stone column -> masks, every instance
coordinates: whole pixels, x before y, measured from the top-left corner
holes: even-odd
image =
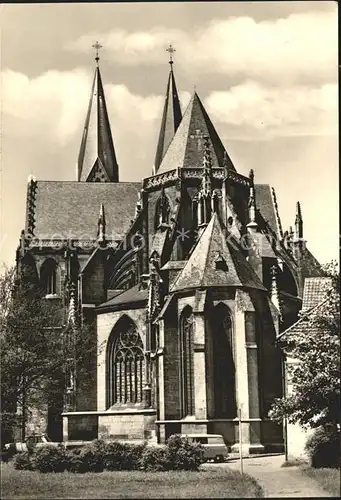
[[[158,369],[158,420],[165,420],[165,405],[164,370],[164,348],[165,344],[164,331],[164,320],[163,318],[159,320],[159,336],[158,361],[157,365]],[[163,443],[165,440],[165,425],[159,425],[159,441]]]
[[[196,290],[195,301],[193,310],[194,316],[193,348],[194,352],[194,382],[195,404],[195,419],[207,419],[206,374],[206,366],[205,351],[206,347],[205,336],[205,314],[206,290]]]
[[[242,440],[243,448],[246,453],[263,451],[263,447],[260,443],[260,432],[259,401],[258,368],[258,348],[256,340],[255,312],[250,297],[244,292],[238,290],[236,296],[235,332],[236,374],[237,398],[237,405],[241,409],[242,429]]]
[[[194,382],[195,404],[195,415],[196,419],[207,419],[206,383],[206,373],[205,350],[205,319],[203,314],[196,314],[194,317],[194,340],[193,344],[194,356]]]

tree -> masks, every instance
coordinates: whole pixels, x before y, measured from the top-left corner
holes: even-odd
[[[22,440],[24,439],[27,422],[33,409],[44,409],[48,403],[62,411],[64,395],[69,384],[70,370],[76,368],[81,375],[97,355],[97,343],[92,325],[84,326],[66,321],[65,311],[60,302],[42,299],[42,293],[34,276],[29,269],[22,265],[20,280],[13,269],[7,269],[0,278],[1,348],[1,412],[3,433],[8,433],[11,426],[20,424]]]
[[[294,333],[287,332],[285,349],[298,363],[288,367],[293,387],[293,392],[290,396],[276,400],[269,414],[272,419],[280,422],[285,417],[292,423],[298,423],[302,426],[318,427],[322,425],[337,428],[340,421],[340,287],[340,281],[336,263],[332,262],[325,267],[326,274],[332,278],[332,286],[326,290],[325,299],[307,315],[301,317],[301,328],[292,329]]]

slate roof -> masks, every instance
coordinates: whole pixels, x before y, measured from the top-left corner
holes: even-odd
[[[211,144],[212,168],[222,167],[224,162],[224,152],[226,156],[225,161],[227,165],[231,170],[235,171],[235,169],[201,101],[195,91],[186,109],[181,122],[168,148],[159,168],[159,173],[168,171],[178,167],[180,168],[195,167],[201,167],[203,159],[203,139],[198,139],[195,135],[209,135]]]
[[[100,206],[103,202],[106,215],[106,238],[117,240],[122,239],[129,228],[135,213],[135,206],[142,184],[133,182],[113,183],[100,183],[69,181],[37,181],[37,186],[35,204],[35,228],[34,235],[40,239],[59,239],[70,238],[87,240],[97,238],[97,228]]]
[[[106,174],[107,180],[114,182],[118,182],[118,168],[107,109],[102,81],[99,67],[96,68],[91,93],[82,139],[78,160],[78,180],[83,181],[87,181],[95,164],[99,164],[100,168],[104,168]]]
[[[171,66],[167,86],[165,101],[162,118],[156,154],[154,164],[154,171],[157,172],[167,149],[174,136],[175,133],[181,121],[182,117],[181,109],[173,71]]]
[[[301,273],[304,278],[317,277],[324,277],[324,272],[321,265],[308,249],[307,246],[302,252],[300,260],[300,269]]]
[[[255,184],[255,194],[256,206],[259,210],[265,221],[267,221],[272,229],[279,238],[280,236],[279,229],[277,220],[276,215],[275,208],[270,185],[266,184]]]
[[[140,303],[142,308],[143,303],[147,301],[148,297],[148,288],[139,288],[139,285],[136,285],[128,290],[124,291],[118,295],[103,303],[99,305],[96,309],[100,311],[105,309],[105,310],[113,308],[116,306],[122,306],[120,305],[130,304],[128,305]]]
[[[185,266],[187,262],[187,261],[182,260],[180,261],[176,261],[170,260],[161,268],[162,272],[164,270],[176,270],[183,269]]]
[[[158,256],[162,256],[163,251],[167,238],[167,231],[164,231],[158,230],[154,235],[152,238],[152,241],[150,245],[149,251],[149,255],[151,255],[155,250],[160,255]]]
[[[261,233],[254,233],[256,234],[252,234],[252,238],[255,240],[258,246],[258,250],[261,257],[272,258],[276,258],[276,255],[272,247],[270,242],[265,234]]]
[[[252,268],[248,263],[238,247],[225,240],[217,214],[214,214],[205,230],[202,234],[188,261],[171,288],[171,292],[192,288],[211,287],[226,287],[230,286],[241,287],[247,287],[266,290]],[[220,255],[227,265],[227,269],[216,269],[216,260]]]

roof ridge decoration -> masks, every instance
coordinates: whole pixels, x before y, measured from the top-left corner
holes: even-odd
[[[170,56],[169,60],[170,68],[167,85],[164,105],[156,153],[153,170],[153,174],[157,173],[163,158],[173,138],[175,133],[179,126],[182,119],[182,115],[180,103],[173,70],[174,61],[172,56],[175,51],[171,43],[166,50]]]
[[[102,80],[98,62],[99,62],[98,49],[102,47],[97,41],[93,46],[96,50],[96,65],[92,87],[79,154],[77,168],[78,181],[95,182],[118,182],[119,175],[117,162],[111,130]]]
[[[231,170],[235,172],[235,168],[224,147],[221,140],[204,107],[197,93],[194,92],[188,105],[184,113],[180,124],[164,156],[159,168],[158,172],[167,172],[176,168],[197,168],[202,165],[203,143],[203,136],[208,135],[212,144],[212,168],[218,168]]]

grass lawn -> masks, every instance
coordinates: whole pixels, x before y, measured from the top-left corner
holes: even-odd
[[[219,468],[194,472],[177,471],[148,473],[141,471],[131,471],[76,474],[67,472],[61,473],[42,474],[35,471],[16,471],[10,463],[1,464],[1,496],[2,500],[11,499],[66,498],[70,499],[75,498],[168,498],[240,498],[245,497],[254,498],[263,496],[261,488],[254,479],[247,475],[242,476],[239,472],[224,468]]]
[[[305,474],[312,478],[316,480],[323,489],[331,493],[336,497],[340,497],[341,494],[340,489],[340,469],[335,469],[325,468],[317,469],[307,466],[303,466],[302,468]]]

